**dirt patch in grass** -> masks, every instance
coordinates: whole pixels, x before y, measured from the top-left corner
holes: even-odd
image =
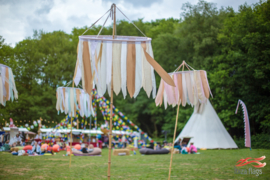
[[[69,161],[69,159],[49,159],[47,160],[56,161]]]
[[[186,166],[193,165],[194,166],[199,164],[196,164],[186,163],[182,163],[179,165],[183,166],[182,165]]]
[[[29,171],[32,171],[28,168],[11,168],[13,169],[7,168],[4,168],[0,170],[4,170],[7,174],[12,174],[23,175]]]
[[[43,176],[34,176],[33,179],[45,179],[45,177]]]

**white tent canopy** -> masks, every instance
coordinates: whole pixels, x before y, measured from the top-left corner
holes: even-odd
[[[208,101],[204,106],[201,112],[202,113],[197,113],[194,111],[184,128],[179,135],[175,141],[176,143],[179,139],[179,138],[183,139],[185,137],[193,137],[189,142],[188,147],[192,141],[196,147],[202,148],[213,149],[217,149],[222,148],[220,149],[238,148],[238,147],[234,141],[225,128],[214,109],[211,104],[209,100]]]
[[[25,128],[17,128],[19,132],[30,132]],[[10,131],[10,127],[3,127],[4,131]],[[16,129],[15,127],[14,129]]]
[[[72,134],[81,134],[79,133],[87,134],[104,134],[101,130],[97,130],[91,129],[92,130],[87,129],[83,130],[85,129],[72,129]],[[70,133],[70,129],[56,129],[50,128],[44,129],[46,128],[42,128],[40,129],[42,133],[50,133],[48,132],[57,133]],[[115,130],[112,131],[113,134],[122,135],[130,135],[130,132]],[[131,133],[134,135],[139,136],[139,134],[140,133],[136,132]]]

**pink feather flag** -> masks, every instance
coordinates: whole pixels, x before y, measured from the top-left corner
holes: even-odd
[[[235,113],[236,115],[238,111],[239,104],[241,104],[243,111],[244,118],[244,122],[245,138],[245,147],[247,147],[251,148],[251,142],[250,127],[248,113],[245,103],[241,100],[239,99]]]

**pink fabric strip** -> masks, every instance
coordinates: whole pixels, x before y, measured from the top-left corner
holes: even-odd
[[[167,100],[169,105],[173,104],[174,98],[173,92],[171,86],[169,85],[165,82],[164,81],[165,92],[166,90]]]

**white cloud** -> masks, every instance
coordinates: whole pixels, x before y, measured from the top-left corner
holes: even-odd
[[[14,45],[25,38],[33,35],[33,30],[44,30],[45,32],[49,32],[57,30],[62,30],[68,33],[70,33],[73,27],[82,27],[86,25],[89,26],[108,10],[113,2],[113,0],[56,0],[19,0],[21,1],[10,0],[6,1],[0,0],[0,15],[1,19],[0,24],[0,33],[5,39],[8,44]],[[149,21],[157,19],[174,17],[172,18],[179,18],[180,16],[182,4],[189,1],[169,0],[116,0],[117,6],[132,20],[136,20],[139,18],[144,18],[144,21]],[[239,1],[231,0],[227,1],[215,0],[211,0],[210,2],[216,3],[218,8],[222,6],[231,6],[236,10],[238,10],[238,6],[245,3],[245,0],[237,0]],[[117,12],[117,19],[124,19],[124,16]],[[258,2],[255,0],[246,0],[248,4]],[[199,0],[190,0],[190,4],[196,4]],[[104,17],[100,24],[104,22]]]

